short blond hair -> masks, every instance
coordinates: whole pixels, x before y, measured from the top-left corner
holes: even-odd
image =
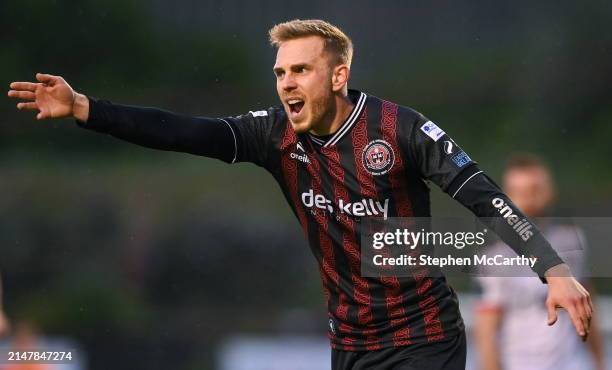
[[[278,48],[282,42],[309,36],[318,36],[324,39],[325,45],[325,50],[335,57],[333,61],[335,65],[342,64],[347,64],[350,68],[353,54],[353,45],[351,39],[342,31],[337,27],[329,23],[322,20],[314,19],[304,20],[297,19],[278,24],[273,27],[269,30],[269,39],[271,45]]]

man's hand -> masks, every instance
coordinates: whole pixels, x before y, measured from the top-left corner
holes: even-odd
[[[60,118],[73,117],[81,121],[87,121],[89,110],[89,102],[86,96],[76,93],[62,77],[45,74],[37,73],[36,78],[40,83],[24,82],[14,82],[9,85],[11,89],[8,93],[9,97],[17,98],[27,100],[16,105],[18,109],[38,110],[37,119]]]
[[[578,333],[585,341],[589,333],[590,323],[593,311],[593,306],[590,295],[586,289],[573,277],[567,265],[562,264],[553,267],[546,271],[545,276],[549,286],[548,295],[546,302],[548,313],[548,325],[553,325],[557,320],[556,308],[562,308],[566,309]]]

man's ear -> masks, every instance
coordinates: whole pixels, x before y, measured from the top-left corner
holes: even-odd
[[[350,69],[346,64],[342,64],[335,67],[332,72],[332,89],[334,92],[341,91],[347,85],[350,75]]]

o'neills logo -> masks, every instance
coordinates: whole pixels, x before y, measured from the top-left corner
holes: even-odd
[[[513,209],[501,198],[495,198],[492,200],[492,204],[498,211],[510,226],[516,231],[524,242],[528,241],[533,234],[531,230],[534,226],[525,218],[520,219],[515,213]]]
[[[372,140],[363,150],[363,165],[367,171],[374,175],[382,175],[388,172],[394,164],[394,154],[391,145],[387,142],[383,140]]]
[[[311,163],[301,143],[302,142],[297,142],[296,147],[297,151],[302,154],[300,154],[293,152],[290,153],[290,158],[295,159],[299,161],[304,163],[309,164]]]
[[[291,152],[290,154],[290,158],[295,159],[304,163],[309,164],[310,164],[310,161],[306,154],[299,154]]]

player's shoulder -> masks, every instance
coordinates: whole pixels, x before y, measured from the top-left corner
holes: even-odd
[[[267,108],[252,109],[247,112],[240,115],[233,117],[236,119],[248,123],[262,123],[267,124],[284,123],[286,120],[286,114],[283,108],[279,106],[271,106]]]
[[[368,96],[369,101],[368,109],[373,109],[375,113],[372,115],[370,119],[374,125],[381,123],[392,121],[396,123],[397,132],[401,140],[407,140],[412,143],[422,143],[431,140],[436,143],[446,134],[445,130],[432,121],[418,110],[411,106],[378,97],[373,95]]]
[[[399,124],[406,125],[413,125],[426,122],[427,120],[423,114],[413,107],[377,96],[372,94],[366,93],[367,97],[367,105],[369,109],[373,109],[375,111],[380,111],[382,115],[388,115],[395,116]]]
[[[283,132],[287,124],[287,117],[282,107],[272,106],[262,109],[252,109],[242,114],[229,117],[221,118],[225,122],[230,125],[231,129],[246,141],[254,141],[267,140],[270,138],[279,137]]]

